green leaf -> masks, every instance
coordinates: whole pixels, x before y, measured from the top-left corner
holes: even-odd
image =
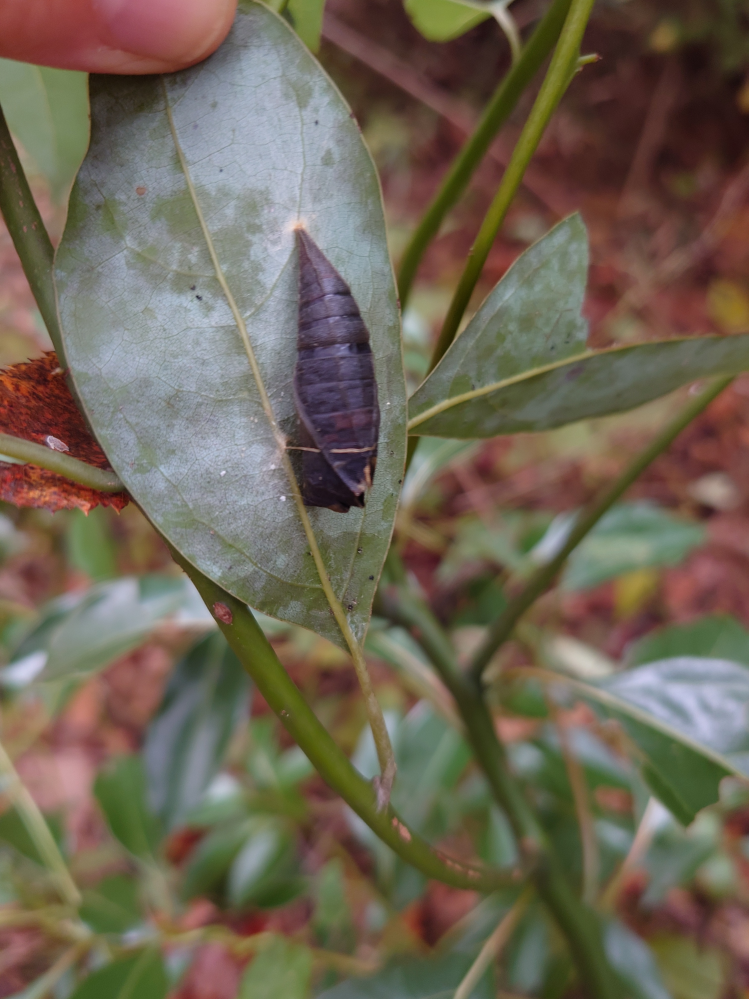
[[[665,987],[654,956],[647,944],[624,924],[616,920],[611,920],[605,928],[604,941],[607,956],[611,964],[625,982],[632,999],[673,999]]]
[[[0,843],[8,844],[25,857],[42,866],[46,866],[44,860],[40,855],[35,841],[30,834],[18,811],[12,806],[0,815]],[[45,820],[59,848],[63,841],[63,829],[58,817],[46,815]]]
[[[654,631],[636,642],[628,649],[626,658],[628,666],[636,666],[683,655],[730,660],[749,667],[749,632],[735,619],[727,615],[714,615],[686,624],[676,624]]]
[[[449,954],[436,960],[414,959],[399,961],[368,978],[347,980],[319,995],[317,999],[453,999],[454,992],[472,964],[473,957],[461,954]],[[470,995],[470,999],[491,999],[495,996],[491,973],[487,972]]]
[[[182,897],[187,900],[202,895],[213,894],[220,888],[235,857],[252,832],[255,823],[251,820],[230,823],[219,827],[211,832],[203,839],[190,857],[182,887]]]
[[[706,531],[702,525],[685,521],[647,502],[618,505],[608,512],[573,553],[569,560],[562,582],[565,590],[579,590],[589,588],[629,572],[644,568],[676,565],[694,549],[705,541]]]
[[[549,429],[582,420],[630,410],[699,378],[736,373],[749,368],[749,334],[724,337],[693,337],[619,347],[597,353],[582,352],[584,323],[578,315],[584,289],[587,254],[582,223],[573,215],[518,258],[409,402],[409,434],[466,439]],[[565,251],[556,255],[556,241],[565,243]],[[575,223],[577,231],[572,239],[567,228]],[[560,335],[567,329],[572,340]]]
[[[291,16],[294,28],[299,36],[308,48],[315,52],[319,49],[323,18],[325,0],[289,0],[287,10]]]
[[[724,994],[724,989],[727,983],[727,963],[723,954],[719,951],[685,937],[664,936],[651,940],[651,945],[665,982],[673,999],[715,999]]]
[[[495,382],[513,380],[530,371],[581,353],[585,349],[588,327],[581,313],[587,277],[588,259],[587,233],[579,214],[574,214],[560,223],[519,257],[488,296],[437,366],[410,399],[409,412],[412,422],[435,405]],[[419,425],[413,432],[430,436],[447,437],[443,430],[449,421],[457,428],[456,438],[490,436],[485,432],[465,433],[465,426],[472,416],[485,420],[494,409],[494,397],[484,395],[474,402],[466,403]]]
[[[604,705],[606,711],[619,719],[640,750],[642,774],[652,791],[681,823],[688,825],[699,810],[717,800],[720,780],[730,773],[745,776],[749,769],[749,731],[746,726],[746,716],[749,709],[749,669],[730,661],[692,657],[676,657],[626,670],[595,685],[575,683],[576,688]]]
[[[117,576],[116,550],[112,536],[109,519],[110,511],[103,507],[96,507],[87,516],[80,510],[71,511],[66,537],[66,545],[68,561],[72,567],[84,573],[95,583]]]
[[[146,780],[142,762],[139,756],[124,756],[117,759],[109,766],[98,774],[94,786],[94,792],[100,807],[113,834],[128,851],[140,859],[153,860],[158,850],[162,837],[162,830],[159,820],[149,809],[146,797]]]
[[[161,955],[157,950],[147,949],[134,956],[119,959],[92,973],[75,990],[69,999],[137,999],[165,999],[169,986]]]
[[[123,933],[142,922],[144,918],[139,905],[139,892],[137,880],[123,875],[115,875],[101,881],[95,888],[84,890],[82,904],[79,911],[81,919],[89,925],[95,933]]]
[[[281,937],[276,937],[270,945],[258,953],[246,970],[242,978],[238,999],[304,999],[308,995],[312,968],[312,956],[309,948],[288,941]]]
[[[405,8],[415,26],[428,40],[439,42],[456,38],[491,16],[489,13],[483,13],[472,6],[466,5],[455,0],[405,0]]]
[[[283,823],[268,820],[253,826],[251,834],[233,860],[228,874],[227,893],[230,905],[240,908],[252,903],[266,908],[287,901],[287,889],[293,895],[298,891],[296,844],[294,838]]]
[[[199,641],[178,664],[172,674],[159,711],[148,727],[143,752],[147,778],[149,803],[153,811],[160,816],[168,829],[178,825],[188,811],[198,804],[210,782],[220,768],[227,746],[239,719],[248,712],[249,679],[221,633],[213,633]]]
[[[55,200],[64,201],[86,151],[89,131],[86,74],[0,59],[0,101],[9,127],[49,183]]]
[[[390,542],[405,452],[404,389],[398,313],[377,174],[354,121],[336,88],[285,22],[262,4],[252,4],[238,14],[230,36],[212,57],[189,70],[165,77],[102,77],[92,80],[92,145],[73,192],[67,228],[57,256],[57,279],[67,360],[87,417],[114,468],[153,523],[188,560],[237,597],[273,616],[305,626],[343,645],[312,558],[282,448],[267,413],[292,446],[300,444],[292,387],[298,320],[298,269],[293,227],[301,222],[350,286],[371,334],[382,419],[377,473],[365,509],[342,514],[313,508],[307,512],[329,577],[357,638],[364,635],[380,570]]]
[[[154,576],[127,577],[93,586],[82,595],[68,594],[49,603],[43,610],[41,619],[15,650],[10,663],[2,672],[2,681],[6,686],[21,687],[35,679],[53,681],[91,674],[108,666],[117,658],[138,647],[160,621],[177,617],[187,623],[213,623],[191,582],[186,577]]]

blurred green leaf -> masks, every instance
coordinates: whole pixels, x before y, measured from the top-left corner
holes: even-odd
[[[15,807],[10,807],[0,817],[0,843],[8,844],[25,857],[42,866],[46,866],[38,851],[36,844]],[[63,827],[58,816],[52,815],[45,815],[45,820],[58,846],[61,847],[63,842]]]
[[[673,999],[717,999],[724,994],[724,988],[727,983],[727,970],[725,957],[717,950],[686,937],[664,936],[651,939],[651,946],[666,985]]]
[[[177,665],[172,674],[159,711],[148,727],[143,752],[148,784],[148,798],[151,809],[162,818],[167,829],[173,828],[183,820],[187,812],[196,806],[221,765],[227,746],[239,719],[249,711],[248,694],[250,680],[221,633],[213,633],[200,640]]]
[[[66,198],[77,171],[85,155],[89,136],[87,74],[0,59],[0,102],[10,129],[48,181],[54,198],[60,203]]]
[[[403,484],[400,507],[401,511],[412,507],[417,503],[433,480],[441,473],[472,458],[478,450],[478,445],[473,442],[425,438],[419,440]]]
[[[456,38],[491,16],[489,12],[485,14],[471,6],[460,3],[459,0],[405,0],[405,7],[414,25],[424,37],[431,41],[441,42]]]
[[[238,999],[306,999],[309,992],[312,964],[312,955],[308,948],[291,942],[281,937],[276,937],[270,945],[258,953],[245,971],[241,982]]]
[[[653,953],[645,942],[625,925],[617,920],[611,920],[606,927],[604,940],[607,957],[630,991],[632,999],[674,999],[665,987]]]
[[[22,686],[34,680],[51,681],[90,674],[106,667],[116,659],[139,646],[160,622],[167,619],[213,627],[213,621],[190,581],[184,576],[151,575],[140,577],[125,577],[109,582],[96,584],[83,594],[68,594],[51,602],[43,609],[41,619],[14,651],[10,664],[2,672],[2,683],[9,686]]]
[[[250,835],[233,860],[227,878],[227,896],[231,905],[240,908],[252,903],[265,908],[283,904],[299,892],[298,865],[295,838],[285,824],[263,819],[255,824]]]
[[[117,568],[116,551],[110,528],[110,511],[100,506],[91,510],[87,516],[80,510],[71,511],[66,536],[66,545],[68,561],[72,567],[84,573],[95,583],[117,576]]]
[[[110,462],[156,528],[195,566],[241,600],[269,614],[310,629],[346,647],[325,594],[294,495],[297,487],[278,436],[297,438],[298,418],[291,384],[296,357],[298,314],[298,257],[294,229],[301,223],[348,284],[369,331],[377,379],[382,441],[373,485],[365,507],[341,515],[322,508],[307,511],[327,574],[356,637],[363,638],[382,565],[390,544],[405,453],[405,390],[397,303],[378,176],[358,128],[338,89],[285,21],[259,2],[239,11],[227,37],[210,59],[176,73],[159,76],[97,76],[91,81],[92,143],[73,189],[65,232],[54,259],[65,353],[77,398]]]
[[[117,960],[91,973],[73,992],[69,999],[165,999],[169,986],[161,955],[157,950],[147,949],[134,956]]]
[[[674,624],[650,633],[630,646],[627,651],[626,660],[628,666],[635,666],[680,656],[692,656],[728,660],[749,666],[749,632],[736,619],[726,615],[715,615],[685,624]]]
[[[311,51],[315,52],[319,50],[322,27],[325,0],[289,0],[287,10],[291,17],[295,31]]]
[[[157,855],[163,834],[160,821],[151,811],[147,803],[146,779],[142,761],[138,755],[118,757],[98,774],[94,786],[94,794],[113,834],[130,853],[142,860],[153,860]]]
[[[139,891],[137,879],[131,876],[115,875],[101,881],[95,888],[84,890],[79,914],[81,918],[95,933],[123,933],[142,922],[144,917],[139,904]]]
[[[315,877],[314,892],[316,905],[312,923],[316,936],[324,948],[348,952],[352,950],[356,942],[351,910],[347,899],[345,875],[342,861],[337,857],[324,864]]]
[[[677,565],[694,549],[705,541],[706,533],[704,526],[683,520],[649,503],[640,502],[619,505],[608,512],[571,555],[561,583],[566,590],[580,590],[596,586],[605,581],[642,568]]]
[[[450,954],[436,959],[415,959],[399,961],[368,978],[350,979],[320,994],[317,999],[453,999],[453,995],[472,963],[472,957],[461,954]],[[493,999],[495,995],[490,968],[471,993],[470,999]]]
[[[188,900],[201,895],[216,894],[222,887],[229,869],[235,857],[252,832],[253,826],[252,820],[232,821],[209,832],[201,841],[190,857],[182,885],[182,897]]]

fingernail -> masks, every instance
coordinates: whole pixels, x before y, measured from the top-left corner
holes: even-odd
[[[234,5],[234,0],[94,0],[94,10],[99,22],[109,37],[101,39],[109,46],[138,55],[186,63],[209,53],[227,30],[227,20]]]

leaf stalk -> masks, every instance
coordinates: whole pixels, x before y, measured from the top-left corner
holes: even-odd
[[[484,219],[449,308],[430,362],[430,371],[435,367],[455,338],[463,316],[497,234],[550,119],[572,78],[571,69],[576,69],[578,53],[594,0],[572,0],[547,73],[532,109],[516,145],[495,197]]]
[[[464,145],[453,162],[438,191],[413,234],[402,256],[398,276],[398,287],[401,309],[405,308],[417,270],[427,248],[437,234],[446,215],[459,199],[497,134],[514,110],[521,96],[551,51],[558,38],[570,6],[571,0],[555,0],[535,29],[515,63],[500,83],[485,110],[474,132]]]
[[[54,285],[52,274],[54,255],[54,249],[32,194],[1,108],[0,109],[0,213],[4,219],[51,340],[59,358],[63,356]]]
[[[510,637],[518,621],[543,593],[550,587],[569,556],[606,513],[642,473],[709,404],[732,383],[733,376],[718,379],[686,405],[682,410],[627,466],[617,479],[574,525],[565,543],[556,555],[537,569],[524,586],[509,603],[491,627],[485,639],[472,660],[470,673],[478,684],[486,668],[496,652]]]
[[[96,467],[62,452],[57,451],[40,444],[0,432],[0,460],[5,456],[48,470],[79,484],[101,492],[114,493],[123,491],[125,487],[115,472]]]
[[[404,823],[390,806],[379,809],[370,783],[354,767],[316,716],[286,672],[249,608],[199,571],[170,546],[171,554],[193,582],[231,647],[269,705],[324,780],[369,827],[399,856],[427,876],[452,886],[485,892],[518,883],[518,870],[499,870],[474,867],[444,856]],[[225,611],[218,618],[213,609],[218,602],[228,609],[231,622],[227,624]]]

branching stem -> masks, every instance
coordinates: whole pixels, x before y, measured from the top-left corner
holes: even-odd
[[[452,860],[433,848],[418,834],[406,826],[389,805],[383,809],[379,809],[371,785],[355,768],[318,719],[286,672],[248,607],[205,576],[170,546],[173,557],[192,580],[233,650],[271,708],[326,782],[346,803],[396,854],[427,876],[452,886],[485,892],[516,883],[522,876],[519,870],[495,870],[476,867]]]
[[[574,525],[565,543],[556,555],[538,568],[493,624],[484,642],[475,655],[471,665],[472,676],[478,682],[495,653],[510,636],[517,622],[542,594],[550,587],[569,556],[605,514],[642,473],[705,408],[731,383],[733,377],[725,377],[717,380],[687,404],[684,408],[627,466],[618,478]]]

